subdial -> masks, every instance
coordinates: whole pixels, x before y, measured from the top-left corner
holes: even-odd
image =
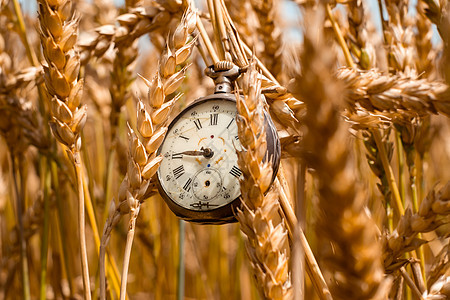
[[[198,171],[194,176],[192,184],[194,197],[198,199],[205,201],[209,201],[217,197],[220,193],[222,189],[223,182],[220,173],[216,170],[212,168],[205,168],[205,169]]]

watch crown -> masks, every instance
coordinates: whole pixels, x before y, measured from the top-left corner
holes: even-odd
[[[233,63],[229,61],[219,61],[213,65],[206,68],[205,70],[205,74],[214,80],[215,86],[215,93],[230,93],[232,90],[232,83],[239,77],[241,73],[241,69]]]

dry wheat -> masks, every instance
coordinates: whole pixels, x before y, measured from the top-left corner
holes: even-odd
[[[251,3],[254,11],[255,11],[259,21],[259,26],[257,31],[262,40],[264,47],[264,49],[260,56],[265,65],[272,74],[275,74],[276,78],[280,81],[283,75],[286,75],[283,69],[282,55],[284,46],[283,44],[282,33],[283,28],[280,27],[281,23],[278,17],[280,3],[272,0],[251,0]]]
[[[411,18],[407,15],[408,11],[408,0],[388,0],[385,1],[389,19],[383,28],[384,30],[385,42],[387,46],[388,62],[389,66],[394,73],[399,71],[408,73],[416,68],[414,61],[415,52],[414,41],[414,36]]]
[[[119,221],[122,215],[130,212],[130,219],[128,229],[130,234],[134,234],[135,224],[140,208],[140,204],[154,188],[154,184],[150,180],[156,172],[163,158],[161,155],[157,156],[156,152],[163,140],[167,131],[168,117],[178,97],[169,100],[168,96],[177,90],[184,78],[187,65],[177,71],[177,66],[185,64],[190,55],[195,39],[191,37],[195,28],[197,15],[189,8],[185,13],[180,24],[168,41],[166,51],[161,57],[159,70],[151,82],[146,80],[149,89],[147,101],[139,101],[137,108],[137,133],[129,127],[128,135],[129,139],[129,153],[127,174],[120,187],[117,205],[112,201],[103,231],[101,249],[101,281],[100,285],[101,293],[100,298],[105,300],[104,252],[109,240],[112,229]],[[125,261],[122,277],[126,279],[126,273],[129,269]],[[122,280],[122,290],[125,290],[126,281]],[[121,298],[125,296],[121,291]]]
[[[43,65],[45,85],[51,99],[50,104],[52,118],[49,123],[53,134],[57,141],[69,148],[68,154],[76,170],[79,196],[78,211],[79,235],[84,295],[85,299],[91,299],[89,271],[85,233],[84,198],[80,150],[81,150],[81,140],[80,133],[85,124],[87,116],[87,105],[80,106],[83,87],[83,80],[78,80],[80,64],[80,57],[74,48],[78,35],[78,17],[72,12],[72,1],[52,1],[40,0],[39,4],[40,38],[46,64]]]
[[[340,68],[335,76],[346,84],[345,97],[350,107],[354,107],[356,103],[370,111],[387,111],[396,112],[400,111],[405,114],[420,115],[435,113],[440,113],[450,117],[450,91],[447,85],[438,81],[430,81],[426,79],[419,79],[415,76],[411,76],[400,74],[392,76],[384,75],[376,70],[364,71],[346,68]]]
[[[307,165],[314,168],[318,187],[320,212],[318,214],[317,235],[322,237],[319,241],[324,253],[324,266],[331,276],[330,289],[334,299],[381,299],[386,292],[381,261],[381,245],[378,243],[376,225],[366,212],[363,198],[352,169],[351,157],[348,147],[348,129],[340,119],[340,112],[343,102],[342,87],[332,74],[333,54],[327,51],[328,47],[323,38],[321,27],[324,20],[324,6],[319,6],[317,10],[305,9],[304,49],[301,55],[302,74],[297,74],[290,86],[290,91],[296,96],[304,100],[307,106],[307,113],[303,120],[305,136],[303,141],[304,147],[302,157]]]
[[[93,34],[85,37],[79,42],[82,49],[82,62],[87,63],[92,56],[100,57],[112,46],[122,49],[126,48],[142,35],[165,27],[173,17],[173,15],[179,15],[183,10],[184,6],[175,1],[161,1],[159,4],[155,2],[151,2],[147,5],[130,8],[127,13],[120,15],[116,18],[117,25],[104,25],[95,29]]]
[[[356,0],[348,2],[348,19],[349,25],[347,39],[347,43],[354,56],[358,59],[358,64],[360,68],[367,70],[376,67],[377,58],[375,46],[376,36],[374,33],[374,28],[369,19],[367,9],[367,3],[363,0]]]
[[[267,156],[266,152],[267,148],[266,131],[262,130],[265,126],[264,101],[261,95],[261,84],[257,77],[257,73],[252,64],[244,77],[245,82],[243,88],[243,99],[237,94],[237,107],[239,116],[237,119],[239,139],[243,149],[237,152],[239,166],[243,173],[243,178],[240,182],[243,204],[242,208],[238,210],[237,217],[241,225],[241,230],[247,237],[247,251],[261,294],[266,299],[292,299],[292,290],[288,268],[289,251],[287,241],[287,231],[285,221],[279,215],[280,208],[278,199],[277,191],[273,189],[266,193],[272,179],[274,170],[271,165],[273,158]]]
[[[415,64],[417,67],[419,73],[424,72],[425,77],[429,77],[434,68],[433,61],[436,56],[436,51],[433,47],[431,42],[433,34],[431,23],[426,17],[425,12],[424,4],[422,1],[418,1],[416,6],[417,8],[416,22],[417,32],[415,35],[415,41],[416,51],[417,55],[415,59]]]
[[[450,201],[450,181],[445,186],[438,191],[433,189],[422,202],[418,212],[413,214],[411,209],[407,209],[399,221],[395,230],[391,233],[387,233],[383,235],[383,259],[386,272],[393,272],[408,262],[406,259],[402,258],[402,254],[416,249],[427,241],[418,238],[416,234],[432,231],[445,223],[449,223]]]

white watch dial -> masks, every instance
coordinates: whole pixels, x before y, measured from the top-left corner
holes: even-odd
[[[186,209],[201,211],[206,211],[216,209],[228,204],[240,196],[239,178],[243,174],[238,167],[235,147],[240,149],[236,121],[236,107],[234,102],[227,100],[209,100],[195,104],[180,114],[172,124],[160,149],[160,153],[165,156],[158,171],[158,175],[161,186],[166,194],[176,203]]]

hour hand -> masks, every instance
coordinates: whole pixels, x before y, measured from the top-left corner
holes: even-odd
[[[214,152],[209,148],[203,148],[203,147],[199,150],[201,151],[185,151],[178,154],[180,154],[190,156],[203,156],[206,158],[211,158],[214,154]]]

